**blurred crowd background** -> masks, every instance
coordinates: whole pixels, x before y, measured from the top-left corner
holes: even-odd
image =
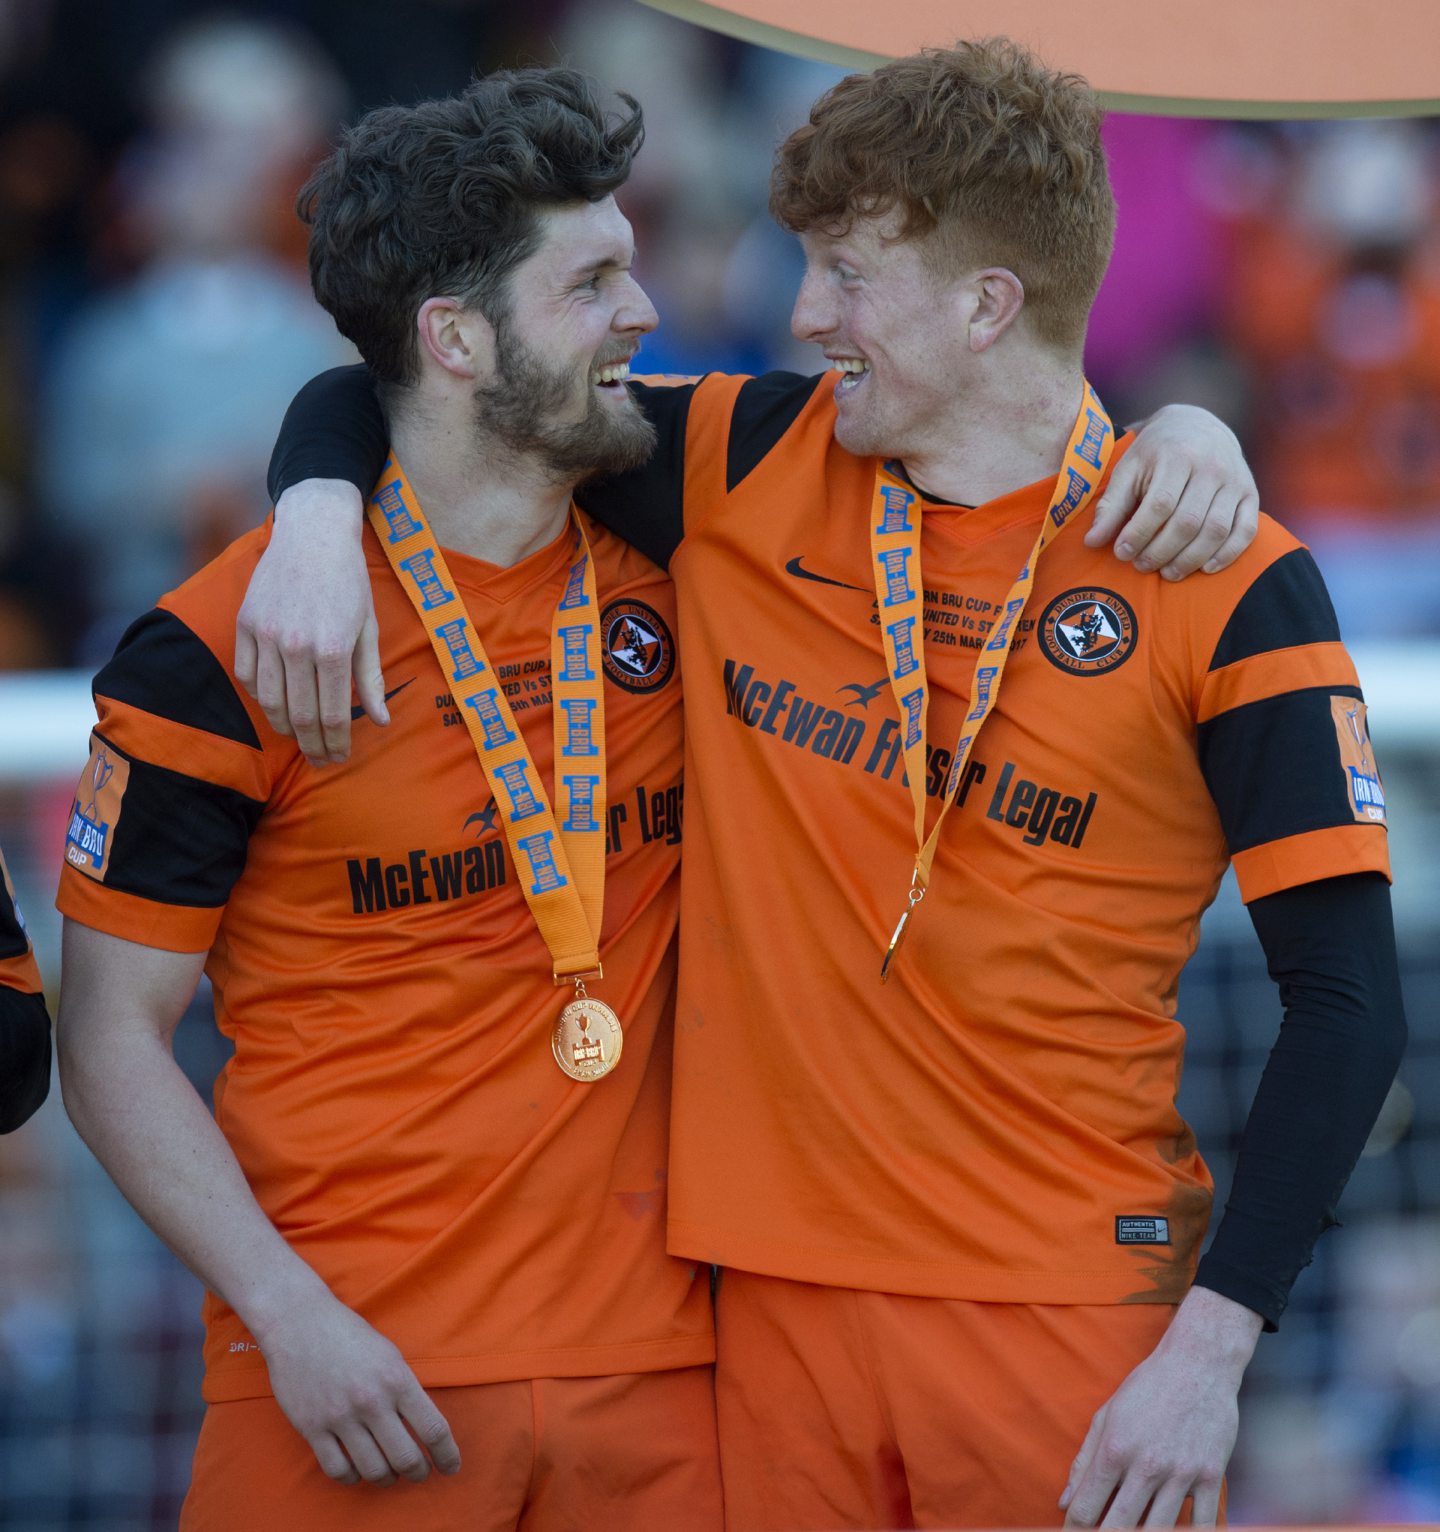
[[[622,0],[275,0],[216,9],[183,0],[0,0],[0,672],[95,669],[129,620],[266,512],[265,463],[284,405],[308,375],[352,354],[310,297],[293,193],[339,123],[372,106],[460,89],[474,70],[519,63],[573,62],[642,99],[650,134],[622,203],[637,229],[640,275],[664,321],[641,358],[647,372],[816,366],[787,334],[799,252],[764,211],[770,152],[838,71],[726,40]],[[1409,119],[1326,124],[1222,123],[1112,116],[1106,131],[1121,215],[1117,251],[1092,323],[1088,370],[1117,419],[1135,419],[1169,398],[1205,404],[1237,429],[1260,479],[1265,507],[1312,543],[1352,644],[1409,666],[1407,731],[1371,721],[1401,828],[1393,838],[1412,1053],[1341,1211],[1349,1228],[1324,1240],[1279,1335],[1263,1340],[1248,1385],[1230,1503],[1236,1522],[1440,1521],[1440,882],[1440,620],[1440,123]],[[142,1529],[174,1526],[198,1421],[198,1288],[128,1212],[51,1101],[32,1124],[0,1145],[0,1527]],[[1242,910],[1227,890],[1181,992],[1192,1040],[1184,1103],[1224,1188],[1249,1095],[1278,1023],[1278,1006]],[[51,983],[59,960],[53,893],[72,778],[0,773],[0,832]],[[181,1061],[205,1092],[225,1054],[202,1003],[180,1029]],[[0,739],[26,722],[0,715]]]

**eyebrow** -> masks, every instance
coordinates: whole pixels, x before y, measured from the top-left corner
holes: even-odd
[[[628,260],[623,259],[615,253],[571,269],[566,276],[567,281],[587,276],[595,272],[613,269],[623,269],[633,265],[638,256],[638,249],[632,249]]]

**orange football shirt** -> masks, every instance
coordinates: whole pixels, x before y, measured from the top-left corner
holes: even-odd
[[[1267,518],[1252,548],[1228,571],[1172,584],[1089,549],[1071,526],[1044,552],[994,712],[980,734],[896,973],[881,987],[879,963],[911,879],[914,818],[878,629],[868,527],[875,466],[835,445],[830,381],[712,378],[685,387],[684,535],[673,558],[687,686],[687,840],[672,1135],[670,1245],[676,1254],[779,1277],[905,1294],[1030,1303],[1176,1302],[1188,1285],[1212,1203],[1211,1179],[1175,1103],[1186,1030],[1175,1009],[1178,978],[1229,860],[1246,900],[1331,875],[1387,869],[1384,802],[1355,673],[1309,553]],[[931,819],[967,709],[975,655],[1030,548],[1052,485],[1050,479],[974,509],[925,503],[922,522]]]
[[[680,697],[671,584],[652,563],[598,526],[589,525],[599,596],[610,764],[603,980],[591,989],[615,1007],[626,1027],[623,1054],[613,1074],[585,1085],[563,1076],[551,1055],[550,1032],[567,994],[552,985],[549,955],[520,892],[490,791],[425,633],[366,527],[392,724],[384,730],[357,718],[349,762],[316,771],[273,730],[231,675],[235,616],[267,534],[250,534],[135,624],[95,684],[99,720],[74,806],[58,905],[68,917],[129,940],[175,951],[207,951],[218,1023],[236,1047],[215,1088],[216,1117],[267,1216],[340,1298],[396,1343],[425,1386],[650,1371],[706,1363],[713,1357],[708,1272],[665,1254],[666,1165],[678,867],[683,818]],[[569,566],[570,529],[548,547],[508,570],[452,553],[448,561],[544,780],[551,783],[550,620]],[[269,1391],[257,1344],[225,1303],[207,1295],[206,1398],[226,1401]]]

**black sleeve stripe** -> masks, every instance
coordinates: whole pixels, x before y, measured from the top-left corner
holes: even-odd
[[[19,917],[2,877],[0,879],[0,960],[7,960],[22,956],[29,951],[29,943],[25,931],[20,923]]]
[[[1258,577],[1241,598],[1220,637],[1209,668],[1215,670],[1260,653],[1310,644],[1340,641],[1338,620],[1319,571],[1307,549],[1298,548],[1278,559]]]
[[[628,388],[656,430],[657,446],[648,461],[638,469],[591,480],[577,491],[577,501],[587,513],[663,568],[667,568],[684,535],[685,444],[688,413],[696,385],[653,386],[631,381]]]
[[[1258,845],[1310,831],[1355,823],[1330,704],[1332,695],[1362,697],[1358,687],[1336,686],[1302,689],[1237,707],[1199,725],[1197,735],[1199,762],[1233,856]]]
[[[727,491],[732,491],[765,459],[795,422],[823,379],[814,375],[804,376],[787,372],[772,372],[749,380],[740,389],[733,408],[727,453]]]
[[[121,702],[151,714],[259,750],[260,739],[228,673],[203,641],[173,613],[157,608],[136,620],[122,637],[113,657],[97,675],[93,688],[94,694]]]
[[[134,758],[106,739],[107,748],[129,761],[129,777],[115,830],[104,882],[107,887],[159,902],[185,907],[216,908],[226,903],[245,866],[249,839],[266,805],[230,788],[207,782]]]
[[[269,463],[268,486],[271,499],[277,501],[286,489],[308,478],[344,479],[356,485],[364,499],[371,494],[388,454],[389,431],[367,366],[358,364],[330,369],[307,382],[296,395],[286,413]]]
[[[51,1071],[51,1033],[50,1022],[43,996],[0,987],[0,1133],[8,1133],[22,1125],[43,1103],[48,1093]]]

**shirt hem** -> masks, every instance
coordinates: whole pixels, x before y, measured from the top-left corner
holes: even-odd
[[[1134,1267],[1095,1271],[1050,1271],[967,1265],[946,1261],[920,1262],[814,1248],[796,1249],[672,1220],[668,1227],[668,1253],[760,1275],[813,1284],[898,1295],[969,1301],[1053,1305],[1176,1304],[1176,1285],[1170,1282],[1147,1291],[1144,1276]],[[1194,1256],[1180,1262],[1188,1288]],[[1171,1265],[1170,1250],[1156,1246],[1155,1253]]]
[[[407,1362],[424,1388],[467,1386],[548,1377],[594,1377],[665,1371],[714,1363],[715,1352],[713,1332],[664,1339],[590,1347],[549,1348],[446,1358],[405,1357]],[[201,1392],[206,1403],[221,1403],[272,1395],[268,1372],[263,1364],[226,1368],[220,1375],[208,1371]]]

